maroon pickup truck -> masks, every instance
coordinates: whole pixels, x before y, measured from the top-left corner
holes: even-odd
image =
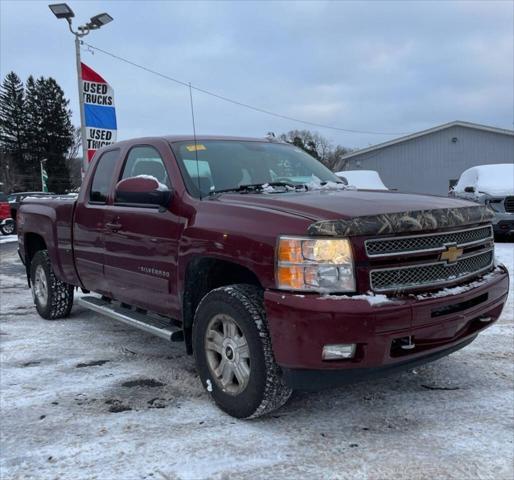
[[[294,146],[269,139],[175,136],[124,141],[101,149],[94,157],[77,200],[63,197],[25,199],[18,215],[20,253],[40,316],[50,320],[69,316],[75,288],[82,291],[79,304],[117,320],[172,341],[183,341],[188,352],[194,354],[201,381],[221,409],[238,418],[257,417],[283,405],[294,389],[314,390],[400,370],[440,358],[469,344],[482,331],[498,319],[508,293],[508,276],[504,266],[495,264],[490,211],[463,200],[351,188],[313,158]]]

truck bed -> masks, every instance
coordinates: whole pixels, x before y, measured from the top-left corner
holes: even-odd
[[[33,247],[32,242],[39,242],[41,237],[48,250],[54,270],[59,277],[68,283],[76,285],[80,284],[74,264],[73,257],[73,219],[77,197],[70,195],[55,195],[48,197],[27,197],[23,200],[17,216],[19,245],[20,255],[24,261],[28,251]]]

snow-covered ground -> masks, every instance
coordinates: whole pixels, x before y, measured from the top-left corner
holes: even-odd
[[[513,295],[499,322],[465,349],[413,372],[324,392],[295,394],[288,404],[272,416],[252,421],[238,421],[224,414],[213,405],[198,381],[192,359],[185,355],[182,344],[170,344],[75,306],[70,319],[51,322],[40,319],[34,309],[14,244],[1,245],[1,366],[0,479],[97,479],[101,480],[234,478],[315,479],[484,479],[508,480],[514,478],[514,408]],[[513,243],[497,244],[498,258],[514,272]]]
[[[0,235],[0,244],[17,242],[17,235],[13,234],[15,235],[11,235],[3,236],[5,235]]]

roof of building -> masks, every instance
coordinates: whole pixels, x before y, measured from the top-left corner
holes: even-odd
[[[514,130],[505,129],[462,121],[454,121],[434,127],[401,137],[385,142],[361,149],[351,152],[340,158],[342,159],[346,159],[366,153],[377,150],[397,144],[412,140],[416,138],[434,133],[448,128],[457,126],[490,132],[505,135],[514,136]]]

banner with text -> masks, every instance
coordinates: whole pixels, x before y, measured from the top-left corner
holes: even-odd
[[[90,161],[97,150],[116,141],[117,128],[113,89],[99,74],[83,63],[81,64],[82,86],[82,91],[84,106],[86,132],[87,150],[88,161]]]

